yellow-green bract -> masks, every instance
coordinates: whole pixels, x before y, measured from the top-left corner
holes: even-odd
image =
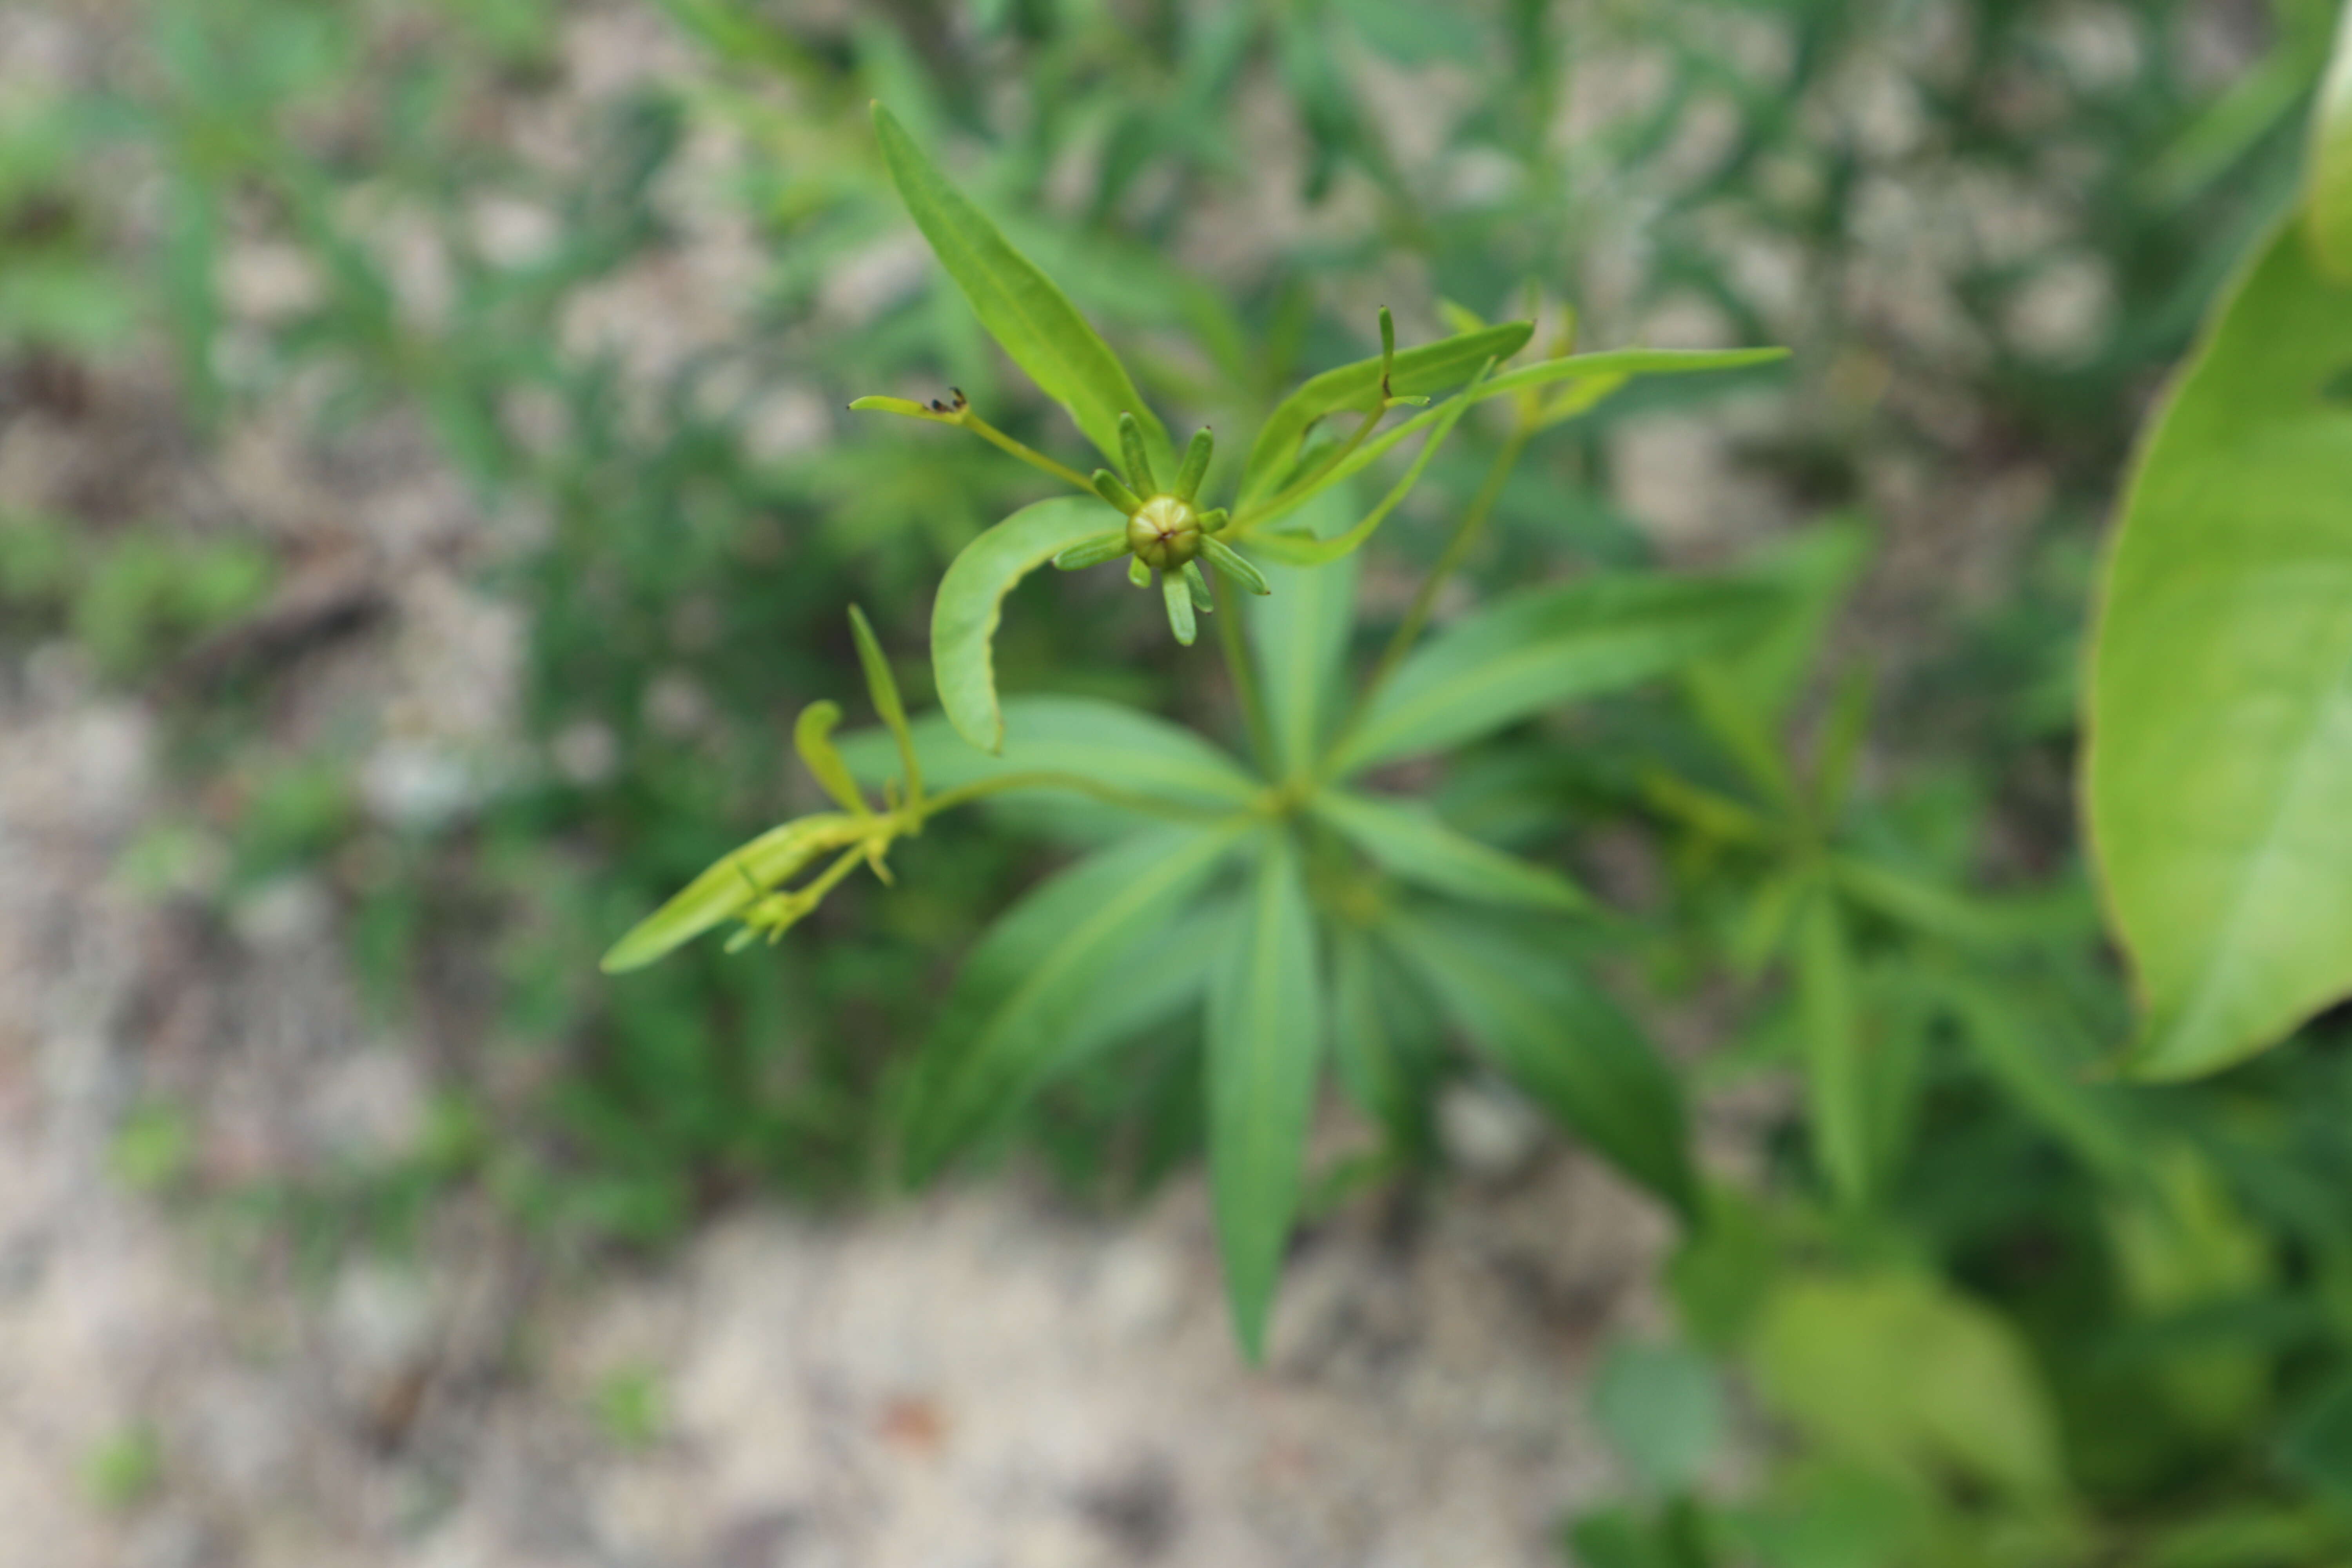
[[[2143,1030],[2126,1066],[2142,1077],[2175,1079],[2210,1072],[2274,1043],[2316,1010],[2352,992],[2352,287],[2323,277],[2297,225],[2278,227],[2232,290],[2145,443],[2106,572],[2091,667],[2086,798],[2092,842],[2110,915],[2131,960],[2144,1009]]]

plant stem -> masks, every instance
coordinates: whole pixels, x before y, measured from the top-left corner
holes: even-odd
[[[1374,698],[1410,650],[1428,621],[1441,590],[1480,539],[1500,492],[1517,462],[1533,430],[1525,422],[1516,423],[1473,500],[1459,519],[1440,556],[1418,589],[1405,615],[1381,655],[1358,700],[1349,728],[1369,709]]]
[[[1253,750],[1268,777],[1273,775],[1278,765],[1263,702],[1239,625],[1239,595],[1225,594],[1221,572],[1208,574],[1217,605],[1214,614],[1220,645],[1244,717]]]
[[[1090,480],[1075,470],[1009,437],[966,407],[957,415],[954,421],[1010,454],[1067,482],[1081,491],[1092,495],[1096,493]]]
[[[1243,509],[1229,527],[1234,537],[1244,537],[1259,518],[1284,510],[1321,484],[1328,475],[1354,453],[1393,405],[1385,399],[1366,416],[1348,439],[1310,473],[1261,506]]]
[[[930,816],[984,797],[1022,789],[1061,789],[1087,795],[1117,805],[1159,816],[1184,820],[1210,818],[1231,814],[1189,808],[1166,800],[1114,788],[1079,774],[1043,770],[998,774],[978,780],[930,795],[919,805],[900,808],[915,830]]]

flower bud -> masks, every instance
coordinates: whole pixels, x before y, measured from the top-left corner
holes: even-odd
[[[1128,542],[1138,560],[1162,573],[1177,571],[1199,555],[1202,537],[1199,515],[1192,506],[1171,495],[1162,494],[1145,502],[1129,519],[1127,532]]]

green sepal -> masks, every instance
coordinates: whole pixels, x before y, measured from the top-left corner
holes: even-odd
[[[1139,588],[1149,587],[1152,576],[1151,568],[1139,557],[1130,558],[1129,576],[1131,584]]]
[[[1238,585],[1254,594],[1267,595],[1271,593],[1271,586],[1262,573],[1231,546],[1204,532],[1201,540],[1202,554]]]
[[[1159,492],[1140,426],[1131,412],[1122,412],[1118,422],[1123,460],[1128,480],[1139,495],[1150,496]]]
[[[1227,509],[1218,508],[1199,514],[1199,525],[1202,534],[1213,534],[1223,531],[1231,520],[1231,513]]]
[[[1090,481],[1095,491],[1106,501],[1126,516],[1131,517],[1141,509],[1143,503],[1118,477],[1107,469],[1097,469],[1092,474]]]
[[[1193,645],[1197,631],[1192,596],[1189,586],[1181,574],[1162,574],[1160,579],[1163,598],[1172,633],[1179,643],[1188,647]]]
[[[1127,554],[1129,547],[1124,532],[1115,531],[1084,541],[1063,551],[1053,558],[1052,564],[1060,571],[1076,571],[1103,563]]]
[[[1213,613],[1215,607],[1214,597],[1196,562],[1187,562],[1181,570],[1193,607],[1201,614]]]
[[[1195,433],[1187,448],[1171,493],[1189,505],[1192,503],[1204,479],[1213,453],[1213,437],[1210,429],[1204,426]]]

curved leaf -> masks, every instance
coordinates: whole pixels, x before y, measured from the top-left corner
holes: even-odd
[[[1303,438],[1318,421],[1336,413],[1368,414],[1381,398],[1381,357],[1377,356],[1312,376],[1276,407],[1260,428],[1246,460],[1237,494],[1244,505],[1273,494],[1296,462]],[[1506,361],[1523,348],[1534,331],[1532,322],[1522,321],[1475,330],[1396,354],[1390,374],[1391,394],[1397,396],[1432,395],[1466,381],[1486,360]]]
[[[784,881],[826,851],[845,848],[870,831],[873,822],[843,813],[828,813],[797,819],[769,830],[713,864],[660,908],[635,925],[602,957],[599,966],[607,974],[641,968],[737,914],[768,889]]]
[[[2323,270],[2338,282],[2352,282],[2352,4],[2343,8],[2330,65],[2321,89],[2315,114],[2305,222],[2310,242]]]
[[[1243,836],[1239,826],[1206,830],[1157,829],[1088,858],[1049,879],[996,921],[976,945],[942,1005],[939,1023],[918,1062],[906,1111],[903,1159],[910,1179],[926,1180],[978,1132],[1036,1087],[1060,1065],[1105,988],[1124,984],[1128,966],[1157,963],[1156,942],[1177,912]]]
[[[992,637],[1001,619],[1003,600],[1021,578],[1046,563],[1058,552],[1102,531],[1104,511],[1099,502],[1085,497],[1059,497],[1025,507],[976,537],[959,553],[943,576],[934,604],[931,637],[935,679],[942,709],[954,727],[971,745],[993,753],[1003,746],[1004,731],[992,667]]]
[[[1265,1321],[1299,1202],[1306,1139],[1319,1066],[1323,1006],[1314,926],[1296,854],[1285,834],[1269,834],[1238,928],[1211,986],[1207,1029],[1210,1165],[1216,1221],[1235,1332],[1251,1361],[1262,1360]]]
[[[2093,845],[2110,912],[2131,961],[2146,1012],[2128,1069],[2147,1078],[2179,1079],[2213,1070],[2274,1043],[2312,1013],[2352,991],[2352,288],[2322,279],[2299,232],[2285,226],[2238,284],[2147,439],[2106,573],[2091,668],[2086,796]]]
[[[1165,431],[1111,350],[1049,278],[1011,245],[995,225],[945,178],[888,110],[877,101],[872,111],[886,165],[911,216],[988,332],[1044,392],[1065,407],[1084,434],[1109,458],[1120,457],[1119,415],[1131,412],[1140,423],[1154,460],[1168,472],[1175,468]]]
[[[1007,738],[1000,754],[976,752],[955,734],[941,716],[929,716],[913,725],[910,734],[926,775],[935,789],[949,789],[1011,773],[1045,772],[1075,774],[1111,789],[1201,812],[1228,814],[1249,809],[1266,786],[1234,759],[1192,731],[1128,706],[1088,698],[1039,695],[1013,697],[1003,703]],[[895,752],[889,732],[867,729],[840,738],[840,751],[854,775],[871,785],[890,775]]]
[[[1397,912],[1383,931],[1391,946],[1414,966],[1444,1009],[1519,1087],[1618,1167],[1691,1219],[1698,1215],[1698,1187],[1679,1086],[1668,1066],[1625,1016],[1541,938],[1542,928],[1454,910],[1433,909]]]
[[[1347,773],[1401,757],[1451,747],[1576,697],[1639,683],[1755,633],[1780,597],[1768,588],[1740,581],[1622,576],[1592,578],[1534,588],[1504,598],[1448,629],[1409,658],[1382,689],[1332,759],[1335,772]]]
[[[1563,912],[1590,908],[1590,900],[1571,881],[1549,868],[1524,861],[1455,831],[1421,803],[1381,800],[1333,789],[1318,792],[1312,804],[1316,814],[1356,845],[1377,864],[1404,882],[1478,903]]]

